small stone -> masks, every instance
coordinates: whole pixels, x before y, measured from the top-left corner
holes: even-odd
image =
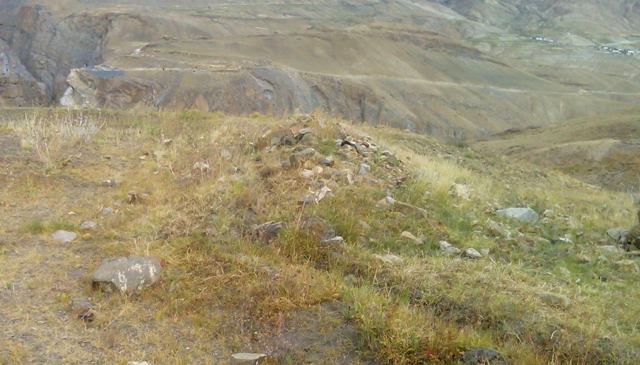
[[[130,361],[126,364],[131,365],[152,365],[152,364],[146,361]]]
[[[323,240],[323,243],[328,244],[341,244],[345,241],[343,237],[339,236],[336,236],[331,238]]]
[[[270,221],[254,227],[253,231],[256,237],[260,240],[264,242],[269,242],[278,236],[284,225],[283,222],[278,222]]]
[[[109,179],[102,181],[101,185],[104,187],[115,187],[116,185],[116,181],[113,179]]]
[[[550,306],[564,309],[568,308],[571,304],[571,300],[567,297],[560,294],[550,293],[546,292],[548,293],[543,293],[537,294],[541,301]]]
[[[389,254],[382,255],[374,254],[374,257],[383,262],[391,265],[398,264],[404,261],[403,260],[403,259],[397,255]]]
[[[511,237],[511,232],[503,225],[490,219],[487,222],[487,224],[488,232],[494,236],[499,237],[507,238]]]
[[[110,207],[106,207],[102,209],[101,214],[105,216],[112,215],[114,214],[114,209]]]
[[[323,158],[320,163],[325,166],[330,167],[334,166],[335,162],[334,158],[331,156],[327,156]]]
[[[456,247],[450,244],[449,242],[445,241],[440,241],[439,244],[440,249],[446,253],[449,254],[460,254],[462,251]]]
[[[389,196],[386,197],[380,200],[376,203],[376,208],[381,209],[387,209],[389,208],[395,204],[395,199]]]
[[[79,319],[86,322],[92,322],[95,318],[95,313],[93,309],[93,306],[91,302],[88,298],[73,298],[71,304],[71,310],[77,317]]]
[[[483,257],[481,253],[479,252],[474,248],[468,248],[464,251],[466,257],[474,259],[479,259]]]
[[[106,289],[113,287],[122,293],[133,294],[141,290],[154,284],[160,279],[161,267],[160,263],[157,259],[149,257],[121,257],[104,261],[93,274],[92,280],[94,287]]]
[[[499,209],[496,213],[500,216],[517,220],[521,222],[526,223],[532,224],[537,222],[540,216],[533,209],[529,208],[507,208],[505,209]]]
[[[80,226],[80,229],[83,230],[96,230],[98,226],[98,224],[94,221],[89,221],[91,220],[83,222]]]
[[[500,353],[492,349],[481,348],[477,349],[472,349],[467,351],[463,354],[462,363],[464,365],[510,365],[511,363]]]
[[[253,365],[258,364],[263,359],[267,357],[267,355],[262,353],[236,353],[231,356],[232,364],[245,365]]]
[[[52,238],[55,242],[60,243],[68,243],[74,241],[78,236],[76,233],[63,230],[58,230],[52,234]]]
[[[612,228],[607,231],[607,235],[617,243],[621,243],[625,241],[630,231],[623,228]]]
[[[370,173],[371,169],[370,165],[363,163],[361,163],[359,169],[359,175],[364,176]]]
[[[210,166],[208,162],[204,161],[199,161],[194,163],[192,169],[200,171],[202,173],[206,172],[210,170]]]
[[[484,249],[480,249],[480,254],[481,252],[482,256],[488,256],[490,253],[490,249],[486,248],[482,248]]]

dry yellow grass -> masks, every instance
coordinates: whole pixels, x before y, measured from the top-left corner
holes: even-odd
[[[74,119],[63,111],[27,111],[27,119],[47,131],[48,153],[44,159],[33,149],[5,141],[32,139],[33,131],[20,124],[24,111],[15,112],[0,130],[0,147],[7,150],[0,162],[0,216],[5,223],[0,227],[0,322],[7,335],[0,337],[0,363],[117,363],[143,359],[156,364],[225,364],[233,352],[252,351],[269,353],[268,363],[361,364],[373,362],[394,364],[455,363],[469,348],[488,347],[501,351],[516,364],[555,364],[632,363],[640,350],[637,272],[620,270],[624,254],[604,255],[597,246],[605,242],[606,228],[633,223],[632,206],[625,195],[596,189],[565,176],[390,129],[353,125],[323,116],[277,120],[261,116],[230,117],[219,114],[152,112],[84,114],[98,129],[86,140],[84,131],[60,139],[60,123]],[[122,255],[153,255],[163,260],[162,282],[134,298],[93,292],[88,278],[104,258]],[[323,177],[308,180],[300,176],[301,167],[280,167],[299,146],[266,149],[264,134],[284,128],[296,130],[313,127],[315,150],[335,156],[336,166],[324,168]],[[526,204],[539,211],[552,210],[546,221],[530,227],[495,217],[494,208]],[[368,178],[356,174],[363,159],[351,149],[337,147],[334,140],[349,135],[361,140],[367,135],[382,147],[367,159],[373,170]],[[51,242],[50,233],[59,228],[75,230],[87,218],[97,221],[100,227],[67,246]],[[436,246],[441,239],[462,247],[489,248],[491,255],[478,261],[444,255]],[[287,227],[269,245],[251,236],[251,222],[284,221]],[[68,304],[75,297],[91,297],[96,309],[96,321],[86,324],[73,317]],[[346,240],[344,245],[323,245],[321,233],[304,225],[311,216],[322,220]],[[427,216],[396,210],[378,210],[374,205],[389,192],[400,201],[425,209]],[[334,194],[317,205],[300,205],[298,200],[318,188],[315,183],[324,178]],[[566,296],[572,304],[565,308],[550,306],[540,295],[549,292]],[[472,187],[469,201],[449,195],[452,183],[464,183]],[[497,237],[488,226],[489,219],[502,223],[514,237]],[[386,264],[374,256],[391,253],[403,259],[400,265]],[[423,246],[399,237],[404,230],[425,238]],[[554,244],[546,241],[569,234],[575,244]],[[380,151],[390,148],[400,161],[388,160]],[[135,204],[126,203],[132,191],[141,199]],[[115,215],[102,216],[103,207],[113,207]],[[351,170],[354,183],[349,184],[346,170]]]

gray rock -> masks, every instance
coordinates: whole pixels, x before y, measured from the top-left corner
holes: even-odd
[[[458,248],[452,245],[446,241],[440,241],[439,244],[440,249],[446,253],[449,254],[460,254],[462,251]]]
[[[336,236],[334,237],[325,239],[324,241],[323,239],[323,243],[328,244],[334,244],[339,245],[344,243],[344,238],[341,236]]]
[[[325,166],[330,167],[334,166],[335,162],[335,159],[331,156],[327,156],[323,158],[320,163]]]
[[[477,349],[472,349],[467,351],[463,354],[462,363],[464,365],[510,365],[511,363],[507,360],[505,356],[493,349],[488,349],[481,348]]]
[[[96,230],[98,226],[98,224],[94,221],[85,221],[80,225],[80,229],[83,230]]]
[[[160,279],[161,267],[160,263],[157,259],[149,257],[121,257],[104,261],[94,273],[92,279],[94,287],[98,287],[106,289],[113,288],[118,290],[122,293],[133,294],[141,290],[154,284]]]
[[[381,209],[387,209],[391,207],[395,204],[395,199],[389,196],[386,197],[380,200],[376,203],[376,208]]]
[[[114,209],[110,207],[106,207],[102,209],[101,213],[105,216],[113,215],[114,213]]]
[[[539,216],[537,212],[530,208],[508,208],[504,209],[501,209],[496,212],[499,216],[501,216],[520,221],[524,223],[531,223],[531,224],[535,223],[539,220]]]
[[[259,364],[259,362],[267,357],[267,355],[262,353],[236,353],[231,356],[231,364],[246,365],[252,365]]]
[[[146,361],[130,361],[126,364],[129,365],[154,365]]]
[[[465,251],[465,256],[469,258],[475,259],[479,259],[483,257],[481,253],[479,252],[474,248],[467,248]]]
[[[484,249],[480,249],[480,253],[484,256],[488,256],[490,253],[490,249],[486,248],[482,248]]]
[[[625,241],[629,233],[629,230],[622,228],[612,228],[607,231],[607,235],[617,243],[621,243]]]
[[[371,169],[370,165],[363,163],[362,163],[359,168],[359,175],[363,176],[369,174],[371,170]]]
[[[253,231],[256,237],[264,242],[269,242],[278,236],[285,223],[281,222],[270,221],[254,227]]]
[[[77,237],[78,236],[76,233],[63,230],[58,230],[52,234],[52,238],[55,242],[60,243],[68,243],[74,241]]]

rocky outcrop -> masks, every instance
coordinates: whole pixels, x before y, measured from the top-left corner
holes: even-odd
[[[101,46],[109,25],[109,17],[105,15],[97,16],[86,14],[76,14],[60,19],[42,6],[28,4],[23,1],[10,1],[0,5],[0,67],[0,103],[11,105],[45,105],[58,100],[63,94],[67,86],[66,78],[72,68],[101,63]]]

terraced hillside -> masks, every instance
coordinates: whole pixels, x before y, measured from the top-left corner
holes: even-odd
[[[421,133],[458,140],[480,137],[514,127],[541,126],[576,118],[616,112],[636,103],[640,95],[638,59],[634,56],[615,55],[599,51],[594,46],[604,43],[621,47],[635,47],[634,5],[590,3],[589,9],[601,10],[606,23],[617,16],[627,20],[615,40],[600,37],[616,29],[608,26],[589,28],[595,35],[580,33],[588,10],[560,1],[547,1],[524,7],[520,1],[482,2],[434,1],[272,1],[211,3],[207,1],[37,1],[13,0],[0,3],[0,60],[7,69],[0,77],[0,105],[63,105],[73,107],[195,109],[248,115],[253,112],[281,115],[321,110],[356,121],[389,125]],[[543,34],[556,40],[553,44],[531,40]],[[570,19],[578,19],[574,35]],[[537,26],[516,27],[524,22]]]
[[[0,135],[0,364],[68,364],[148,362],[155,364],[228,364],[239,353],[254,353],[265,364],[634,364],[640,355],[638,251],[624,252],[608,237],[607,229],[635,224],[635,209],[627,194],[608,192],[545,168],[439,143],[434,139],[392,129],[355,124],[322,115],[300,115],[286,119],[229,116],[196,112],[78,112],[20,109],[3,111]],[[123,289],[121,278],[93,272],[112,257],[152,257],[158,264],[159,279]],[[504,208],[523,208],[514,220]],[[113,281],[116,292],[103,291],[105,281]],[[143,275],[132,268],[126,275]],[[117,294],[117,287],[133,295]]]

